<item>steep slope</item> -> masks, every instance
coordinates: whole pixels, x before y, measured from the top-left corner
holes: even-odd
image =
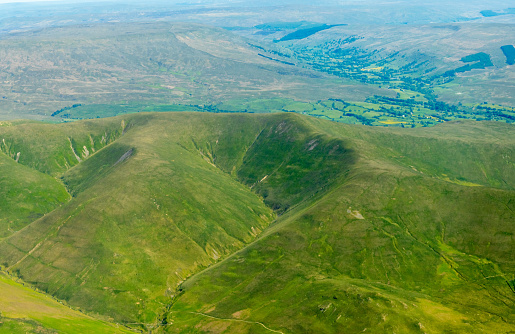
[[[248,117],[240,115],[162,114],[146,114],[113,120],[68,124],[60,126],[38,124],[38,134],[44,138],[46,130],[57,134],[48,137],[57,147],[54,152],[61,152],[64,146],[73,153],[66,136],[68,132],[76,133],[75,138],[94,138],[125,123],[117,139],[63,173],[63,181],[73,196],[73,200],[0,243],[0,256],[8,269],[39,288],[69,303],[94,312],[111,316],[116,320],[151,329],[179,283],[195,272],[240,249],[255,238],[272,221],[274,214],[265,203],[281,212],[318,192],[317,184],[326,188],[336,181],[341,165],[352,153],[312,131],[289,115],[276,115],[272,117]],[[51,151],[48,157],[35,166],[45,170],[54,157]],[[256,179],[255,175],[273,166],[270,176]],[[264,196],[265,201],[252,192],[251,187]],[[272,160],[266,149],[272,149],[276,156]],[[281,191],[278,185],[283,183],[287,186]]]
[[[176,285],[198,267],[207,266],[220,257],[237,249],[250,240],[272,220],[272,214],[257,197],[244,187],[204,160],[198,152],[177,143],[179,137],[190,134],[193,125],[186,114],[184,119],[158,119],[142,128],[135,127],[115,142],[67,172],[63,177],[74,197],[71,201],[6,240],[1,246],[2,258],[8,267],[43,290],[84,308],[129,322],[151,322],[169,292],[174,290]],[[74,127],[79,131],[83,124],[74,124],[59,128],[64,132]],[[90,176],[92,170],[97,172],[94,178]],[[70,146],[69,142],[61,142],[63,146]],[[56,130],[50,124],[48,130]],[[192,146],[191,139],[185,145]],[[44,137],[44,128],[39,134]],[[81,171],[88,170],[90,174]]]
[[[128,125],[122,120],[115,120],[111,119],[104,122],[85,122],[73,124],[63,124],[59,125],[36,122],[21,121],[17,122],[4,122],[11,125],[2,128],[1,134],[2,138],[0,149],[6,155],[16,160],[21,164],[46,174],[54,176],[59,176],[70,168],[85,160],[92,154],[119,138],[127,130]]]
[[[160,329],[166,332],[233,332],[332,333],[369,331],[374,333],[397,332],[407,333],[474,332],[506,332],[515,329],[513,284],[515,245],[513,241],[515,215],[513,182],[510,178],[514,170],[513,157],[515,142],[512,127],[489,124],[451,124],[426,130],[398,131],[339,126],[316,120],[309,120],[314,126],[348,142],[348,148],[360,153],[358,161],[337,187],[283,215],[259,240],[224,261],[183,283],[178,297],[165,317],[169,325]],[[429,160],[434,175],[427,175],[410,164],[428,166]],[[493,183],[505,189],[476,185],[470,181]]]
[[[18,164],[13,160],[0,153],[0,239],[5,237],[19,230],[31,222],[54,209],[61,204],[67,201],[69,197],[63,185],[51,177]]]
[[[267,115],[172,113],[152,113],[59,125],[24,123],[0,130],[1,134],[23,158],[20,163],[60,177],[73,199],[0,242],[0,259],[9,270],[44,291],[85,310],[106,316],[134,327],[155,332],[298,333],[383,332],[505,332],[515,329],[514,315],[515,195],[515,140],[511,124],[456,122],[428,129],[390,129],[343,125],[290,113]],[[18,127],[36,127],[31,139],[22,140]],[[66,154],[71,162],[78,152],[85,154],[70,165],[54,163]],[[49,148],[47,155],[37,153],[43,145]]]

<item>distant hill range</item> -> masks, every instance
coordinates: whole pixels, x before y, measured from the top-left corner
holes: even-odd
[[[66,110],[78,106],[93,105],[127,106],[135,103],[142,107],[134,107],[131,112],[140,111],[147,105],[157,106],[162,104],[209,105],[236,99],[254,100],[281,97],[318,101],[336,96],[348,99],[364,99],[371,94],[389,94],[383,90],[358,83],[338,82],[324,74],[294,66],[262,47],[251,46],[249,41],[223,29],[193,24],[175,24],[163,23],[129,24],[121,23],[52,28],[4,36],[0,41],[0,119],[36,118],[49,120],[51,116],[67,114]],[[83,117],[88,119],[88,114],[102,117],[114,115],[107,110],[101,112],[90,110]],[[124,113],[118,109],[114,114]]]
[[[6,35],[0,42],[0,116],[4,119],[28,118],[54,120],[104,117],[143,111],[219,111],[260,112],[287,111],[307,112],[333,120],[366,124],[383,124],[432,125],[431,120],[448,121],[457,117],[509,121],[515,120],[513,85],[515,50],[511,25],[487,24],[379,25],[372,27],[318,24],[307,21],[289,23],[271,23],[233,31],[194,24],[175,23],[101,24],[52,28]],[[404,108],[410,100],[378,104],[374,96],[380,96],[382,100],[398,97],[399,90],[407,91],[407,97],[424,96],[417,102],[427,102],[427,109],[412,119],[413,109]],[[369,104],[348,111],[316,105],[331,99]],[[297,101],[310,105],[299,109],[287,107]],[[494,113],[484,113],[477,107],[484,103]]]

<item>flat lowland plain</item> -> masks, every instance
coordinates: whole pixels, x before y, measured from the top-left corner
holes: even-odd
[[[4,229],[4,238],[0,242],[0,263],[4,269],[42,291],[90,314],[101,315],[141,331],[180,333],[230,333],[369,332],[376,333],[507,332],[515,330],[514,306],[515,210],[515,139],[512,125],[492,122],[455,121],[430,128],[396,129],[339,124],[290,113],[264,115],[189,113],[143,113],[57,125],[34,122],[12,122],[0,128],[0,135],[8,144],[1,147],[5,159],[13,160],[8,177],[22,181],[28,174],[52,178],[56,201],[31,222],[31,210],[21,211],[23,203],[13,204],[5,215],[21,222]],[[27,174],[16,174],[19,167]],[[58,197],[63,190],[69,197]]]

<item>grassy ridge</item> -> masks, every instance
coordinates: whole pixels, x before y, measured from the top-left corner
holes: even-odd
[[[175,324],[162,329],[168,332],[190,331],[194,327],[199,332],[268,332],[260,323],[274,331],[286,333],[307,332],[356,332],[365,330],[377,333],[392,332],[421,332],[437,333],[448,330],[459,332],[507,331],[515,329],[515,323],[510,311],[515,299],[507,283],[513,278],[513,261],[515,250],[511,237],[515,231],[512,223],[514,218],[513,191],[461,185],[422,174],[386,152],[409,142],[413,150],[424,150],[424,143],[435,150],[443,146],[442,156],[454,151],[445,150],[445,146],[462,145],[465,138],[484,131],[485,143],[475,142],[478,147],[490,145],[488,137],[504,133],[505,142],[499,146],[513,148],[510,127],[497,128],[489,124],[450,125],[455,130],[437,128],[426,131],[400,131],[394,134],[390,131],[343,127],[316,120],[309,121],[338,137],[352,138],[350,148],[360,152],[361,158],[346,178],[323,198],[304,205],[279,218],[274,228],[261,239],[230,258],[183,284],[184,292],[171,309],[167,319]],[[466,167],[471,156],[453,155],[454,160],[439,160],[442,167],[452,169],[453,163]],[[434,141],[443,133],[452,133],[444,144]],[[417,161],[418,152],[404,150],[404,154]],[[388,135],[397,138],[397,147],[389,141]],[[484,155],[474,156],[476,161],[485,162]],[[513,164],[504,167],[513,173]],[[471,174],[481,174],[471,166]]]
[[[101,123],[87,122],[64,125],[57,125],[35,122],[6,122],[10,125],[1,128],[1,135],[3,140],[0,145],[0,150],[15,160],[19,152],[18,163],[47,174],[57,176],[86,159],[91,154],[112,142],[122,135],[128,125],[120,120],[108,120]]]
[[[398,130],[384,131],[380,130],[363,134],[363,139],[373,142],[377,147],[375,153],[422,174],[431,176],[451,182],[514,190],[515,185],[514,163],[512,158],[515,154],[515,139],[512,135],[512,126],[500,126],[493,122],[483,122],[457,121],[444,124],[437,127],[417,130]]]
[[[267,115],[175,113],[152,113],[62,125],[20,124],[25,127],[36,126],[41,137],[49,130],[52,150],[40,164],[25,163],[60,177],[74,198],[0,243],[0,257],[8,269],[44,291],[88,311],[106,315],[137,328],[162,332],[330,332],[441,332],[447,330],[472,332],[513,330],[515,322],[511,311],[515,298],[509,284],[515,279],[514,264],[514,165],[511,157],[515,146],[511,125],[469,122],[447,124],[428,129],[390,129],[343,125],[289,113]],[[108,132],[116,134],[112,141],[64,172],[49,168],[57,153],[66,149],[73,154],[68,137],[88,139]],[[0,135],[17,137],[15,130]]]
[[[135,126],[119,139],[64,174],[64,180],[75,197],[72,201],[33,224],[23,233],[12,237],[1,245],[3,257],[11,268],[43,290],[88,310],[110,315],[120,320],[151,325],[156,319],[157,313],[175,289],[176,285],[193,272],[232,252],[253,239],[272,219],[272,212],[246,188],[208,162],[192,143],[201,141],[185,129],[193,129],[195,118],[184,117],[177,120],[164,117],[142,127]],[[151,120],[153,116],[146,115],[144,120]],[[32,252],[30,256],[23,257],[28,250]]]

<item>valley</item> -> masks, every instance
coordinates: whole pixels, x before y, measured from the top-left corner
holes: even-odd
[[[493,122],[458,121],[427,128],[401,129],[347,125],[294,114],[257,115],[194,113],[140,113],[111,118],[54,125],[35,122],[23,122],[0,128],[1,137],[9,138],[12,150],[21,152],[17,168],[31,170],[34,175],[54,175],[72,197],[32,223],[6,233],[0,244],[2,267],[32,285],[88,313],[106,316],[116,323],[139,330],[158,332],[255,332],[356,331],[401,331],[440,332],[443,328],[480,333],[489,328],[507,332],[515,326],[510,309],[514,302],[513,273],[514,164],[512,158],[515,148],[511,125]],[[19,217],[17,205],[13,205],[11,217]],[[43,157],[36,145],[48,147]],[[22,133],[34,133],[33,139],[23,137]],[[292,314],[283,307],[291,304]]]
[[[507,0],[411,1],[238,1],[202,0],[194,2],[62,2],[0,3],[0,333],[511,333],[515,332],[515,106],[513,81],[515,70],[515,12]]]
[[[510,30],[498,24],[463,23],[459,24],[415,26],[381,26],[364,31],[361,26],[335,25],[320,26],[307,22],[287,25],[276,23],[231,31],[195,24],[173,23],[103,24],[44,29],[28,33],[24,32],[0,39],[3,45],[0,57],[0,112],[3,119],[24,118],[57,122],[113,116],[130,113],[161,111],[236,112],[258,113],[295,112],[343,123],[401,127],[424,127],[458,119],[491,120],[511,123],[515,120],[514,103],[511,98],[513,68],[509,65],[512,45]],[[308,33],[289,40],[281,40],[297,31]],[[75,35],[83,36],[79,40],[73,39]]]

